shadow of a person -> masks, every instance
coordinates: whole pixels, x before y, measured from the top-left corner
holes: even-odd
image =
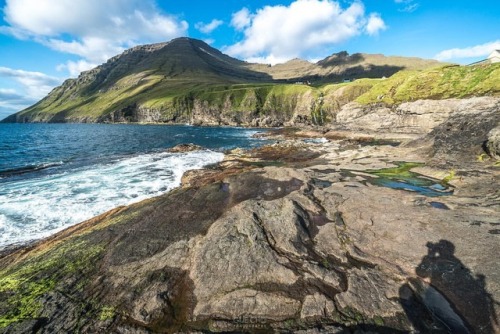
[[[474,275],[455,255],[455,246],[449,240],[441,240],[436,243],[427,243],[428,252],[416,269],[417,278],[412,278],[400,288],[400,301],[415,329],[423,333],[494,333],[499,330],[498,323],[493,305],[494,301],[492,297],[485,289],[485,277],[481,275]]]

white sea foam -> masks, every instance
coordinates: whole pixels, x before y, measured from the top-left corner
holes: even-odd
[[[164,193],[179,185],[183,174],[186,170],[197,169],[222,160],[224,154],[210,151],[199,151],[186,153],[163,153],[147,154],[120,160],[116,162],[39,178],[5,182],[0,185],[0,247],[7,245],[41,238],[52,234],[65,228],[95,216],[120,205],[126,205]]]

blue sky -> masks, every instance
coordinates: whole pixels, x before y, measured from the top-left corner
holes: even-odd
[[[228,54],[240,59],[274,64],[298,57],[312,61],[316,61],[338,51],[358,52],[421,57],[465,64],[484,58],[494,49],[500,49],[500,0],[478,0],[474,1],[456,0],[263,0],[244,1],[238,0],[185,1],[163,0],[0,0],[0,119],[33,104],[64,80],[104,62],[109,58],[134,45],[167,41],[175,37],[186,36],[201,39]]]

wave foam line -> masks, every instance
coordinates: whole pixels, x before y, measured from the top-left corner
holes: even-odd
[[[162,194],[180,185],[182,176],[187,170],[198,169],[210,164],[223,160],[223,154],[211,151],[198,151],[185,153],[163,153],[147,154],[121,160],[108,164],[39,178],[22,180],[3,183],[0,192],[0,247],[10,244],[26,242],[48,236],[70,226],[96,216],[120,205],[127,205]]]

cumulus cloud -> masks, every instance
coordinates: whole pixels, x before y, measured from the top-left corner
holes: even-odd
[[[0,88],[0,120],[12,113],[23,109],[30,105],[34,104],[38,99],[31,98],[19,93],[13,89],[4,89]]]
[[[63,81],[59,78],[53,77],[40,72],[33,72],[22,70],[13,69],[5,67],[0,67],[0,77],[6,77],[11,78],[21,84],[25,88],[27,93],[25,96],[30,99],[38,99],[42,98],[50,92],[55,86],[59,85]]]
[[[366,30],[367,34],[373,36],[373,35],[377,35],[380,31],[387,29],[387,28],[384,22],[378,13],[371,13],[369,17],[368,22],[366,26]]]
[[[78,41],[74,40],[67,42],[63,40],[52,38],[44,40],[42,43],[55,50],[73,54],[83,57],[89,63],[101,63],[125,50],[122,43],[110,43],[108,39],[97,37],[84,37]]]
[[[159,42],[186,35],[188,23],[171,15],[160,13],[153,0],[7,0],[3,9],[5,21],[10,25],[0,27],[0,32],[12,34],[18,38],[30,38],[56,50],[81,56],[87,63],[101,63],[127,48],[137,44]]]
[[[242,30],[247,27],[251,24],[252,16],[249,10],[246,7],[241,9],[241,10],[237,12],[232,14],[231,26],[232,26],[238,30]]]
[[[265,56],[251,57],[244,59],[248,62],[252,63],[271,64],[277,64],[284,63],[291,59],[290,57],[285,56],[279,57],[281,56],[276,56],[272,54],[270,54]]]
[[[1,119],[15,112],[23,109],[33,104],[48,94],[55,86],[59,85],[62,81],[60,78],[52,77],[39,72],[33,72],[8,68],[6,67],[0,67],[0,77],[13,79],[15,81],[20,84],[24,91],[21,93],[11,88],[8,89],[0,88],[0,119]]]
[[[252,14],[245,8],[234,14],[231,22],[232,26],[243,31],[244,39],[236,44],[226,47],[224,51],[233,56],[241,57],[247,60],[271,60],[280,61],[297,57],[315,58],[314,54],[304,54],[312,51],[318,51],[349,39],[363,33],[373,35],[384,29],[385,25],[379,14],[371,14],[367,19],[363,3],[355,2],[345,9],[341,7],[339,2],[332,0],[296,0],[288,6],[279,5],[275,6],[267,6]]]
[[[56,67],[57,71],[63,71],[67,70],[69,72],[70,76],[74,77],[78,76],[81,72],[90,70],[91,69],[97,66],[97,64],[91,63],[84,60],[79,60],[77,61],[68,61],[64,64],[61,64]]]
[[[223,21],[215,19],[214,18],[211,22],[206,24],[202,22],[199,22],[195,24],[195,28],[199,30],[201,32],[205,34],[209,34],[219,27],[219,26],[223,24]]]
[[[11,107],[11,109],[16,109],[17,107],[18,106],[23,105],[27,105],[35,102],[37,100],[18,93],[16,90],[12,89],[6,89],[0,88],[0,106],[7,107]]]
[[[496,41],[474,46],[463,48],[457,48],[449,49],[439,52],[434,58],[440,61],[445,61],[454,59],[467,58],[482,57],[486,58],[490,53],[497,49],[500,49],[500,40],[496,40]]]

